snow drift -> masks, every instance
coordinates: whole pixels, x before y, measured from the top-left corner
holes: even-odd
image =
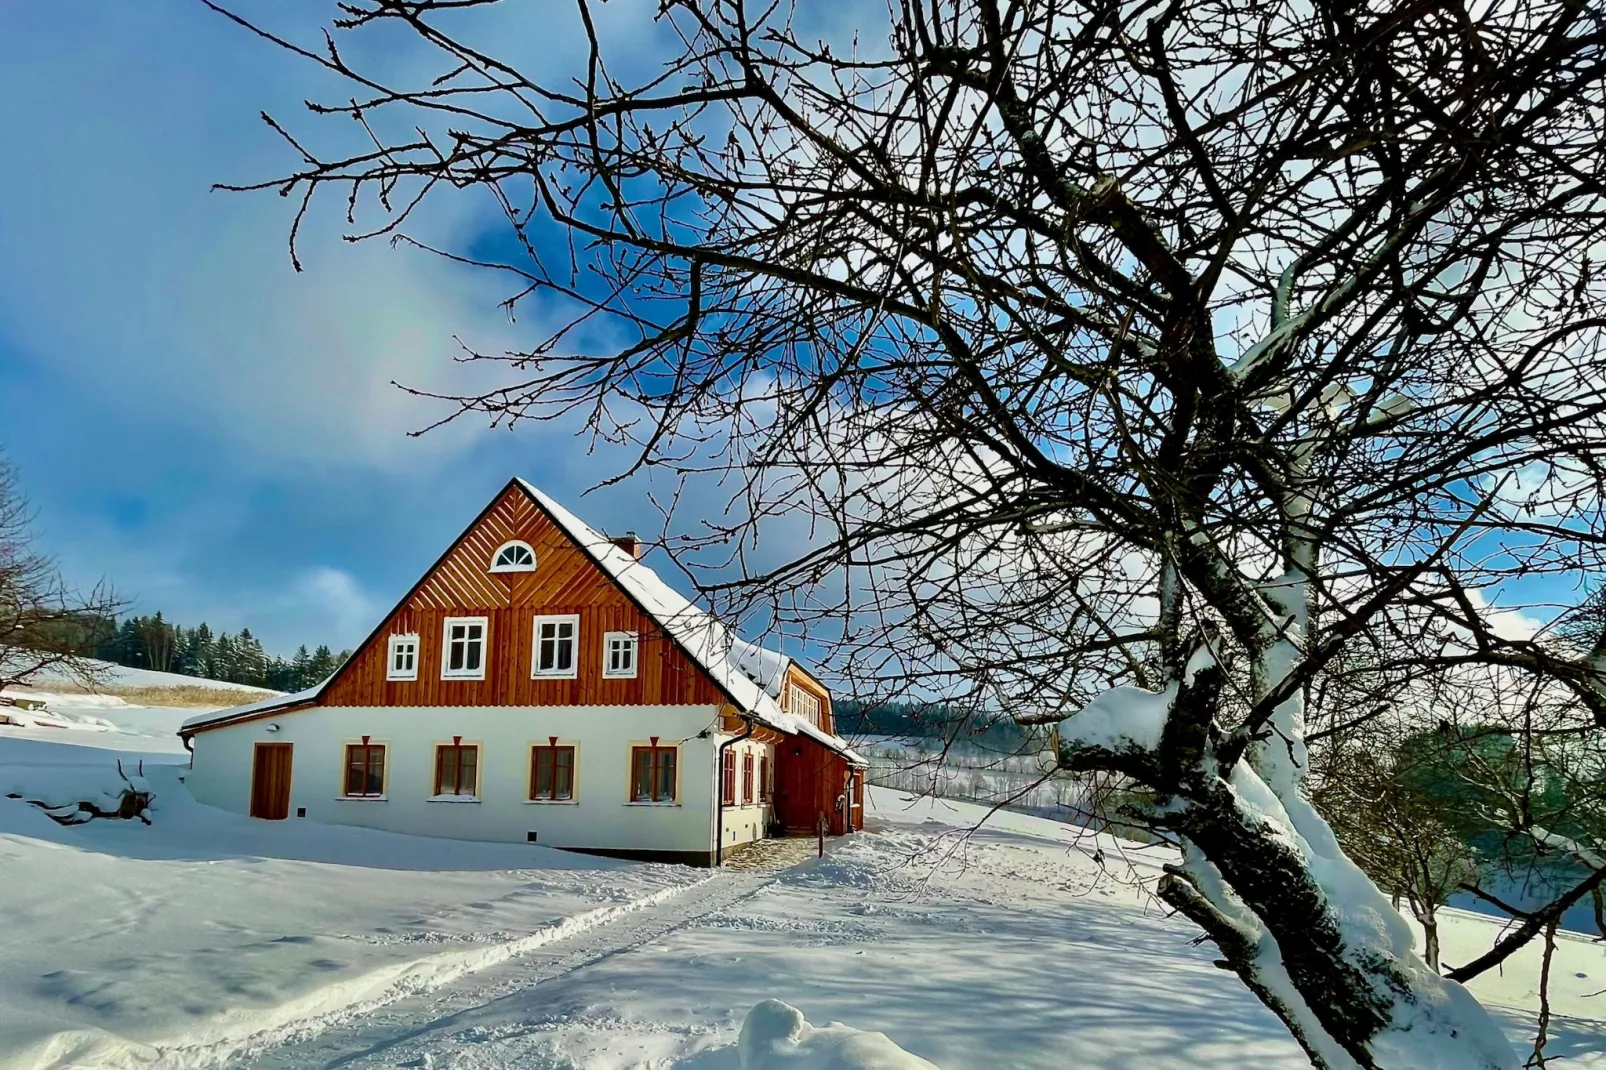
[[[799,1010],[781,1001],[770,998],[754,1006],[746,1016],[737,1045],[742,1070],[940,1070],[933,1063],[904,1051],[882,1033],[862,1031],[834,1022],[818,1028],[809,1024]]]

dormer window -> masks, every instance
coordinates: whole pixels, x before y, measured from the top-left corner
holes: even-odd
[[[503,544],[494,554],[489,571],[494,573],[505,572],[527,572],[536,570],[536,562],[533,550],[528,543],[515,540]]]

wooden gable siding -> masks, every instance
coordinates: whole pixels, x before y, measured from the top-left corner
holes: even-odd
[[[727,701],[705,672],[659,630],[520,488],[511,485],[440,561],[345,666],[320,699],[324,706],[371,706],[716,705]],[[576,679],[531,679],[534,615],[572,614],[580,615]],[[445,619],[454,616],[487,616],[486,680],[441,680]],[[639,635],[637,678],[603,679],[603,633],[610,631],[636,631]],[[420,638],[416,681],[386,681],[389,635],[414,633]],[[515,538],[531,544],[537,560],[535,572],[491,573],[487,570],[496,548]]]
[[[827,688],[793,661],[789,666],[785,685],[781,690],[781,706],[787,712],[791,712],[791,685],[795,684],[802,690],[816,697],[820,703],[821,729],[835,735],[834,718],[830,694]]]

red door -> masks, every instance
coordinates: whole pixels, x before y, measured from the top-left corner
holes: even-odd
[[[776,748],[776,813],[789,832],[813,833],[817,818],[817,779],[815,775],[813,747],[800,741],[785,741]]]

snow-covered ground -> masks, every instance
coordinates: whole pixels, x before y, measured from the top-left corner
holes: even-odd
[[[94,733],[42,728],[0,728],[0,1068],[225,1065],[241,1050],[327,1014],[373,1004],[462,975],[682,891],[707,875],[681,867],[628,865],[536,847],[434,840],[302,822],[260,822],[199,805],[184,790],[187,756],[154,734],[170,712],[99,705],[113,727]],[[72,827],[57,824],[25,799],[58,803],[114,795],[121,789],[123,771],[154,793],[151,822],[100,820]]]
[[[197,712],[195,708],[137,706],[116,695],[49,692],[30,688],[5,690],[4,695],[46,704],[41,708],[0,706],[0,724],[12,738],[20,736],[47,741],[69,741],[75,744],[118,750],[135,749],[173,754],[184,751],[176,731],[183,721]],[[62,736],[63,730],[72,732],[73,736]]]
[[[894,1044],[944,1070],[1104,1068],[1291,1070],[1307,1065],[1296,1046],[1181,919],[1169,918],[1142,890],[1166,854],[1035,817],[1000,812],[975,832],[982,807],[871,790],[871,833],[839,842],[825,859],[716,872],[609,863],[534,847],[427,840],[300,821],[258,822],[196,805],[182,789],[183,755],[145,750],[145,781],[156,796],[151,825],[101,820],[65,828],[19,800],[0,800],[0,1067],[394,1067],[736,1070],[830,1066],[831,1053],[864,1052],[902,1070]],[[136,770],[146,736],[0,728],[0,792],[118,784],[115,759]],[[1606,949],[1581,937],[1565,938],[1552,976],[1552,1067],[1606,1067]],[[1520,1045],[1533,1035],[1537,946],[1472,985]],[[1487,917],[1455,913],[1445,925],[1446,960],[1459,962],[1487,946],[1498,930]],[[772,997],[796,1007],[813,1027],[773,1006],[755,1017],[745,1065],[737,1038],[750,1009]],[[753,1054],[766,1028],[804,1039],[774,1061]],[[886,1033],[886,1042],[829,1025]]]

